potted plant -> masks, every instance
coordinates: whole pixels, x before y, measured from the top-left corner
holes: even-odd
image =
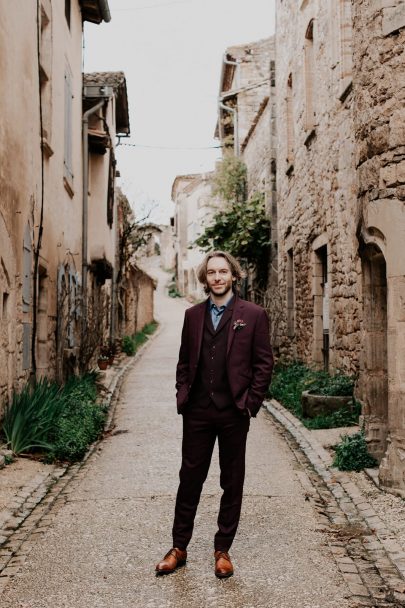
[[[97,362],[100,370],[106,370],[108,366],[109,362],[109,355],[108,355],[101,353],[100,354]]]
[[[306,388],[301,395],[302,410],[305,417],[313,418],[321,414],[329,414],[345,408],[351,411],[354,405],[353,394],[355,380],[352,376],[348,376],[341,373],[332,376],[325,372],[318,372],[306,382]]]

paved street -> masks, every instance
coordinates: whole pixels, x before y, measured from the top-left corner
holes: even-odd
[[[203,608],[207,607],[236,608],[345,608],[351,605],[345,597],[347,590],[328,547],[327,539],[311,501],[307,501],[303,482],[305,472],[281,437],[268,414],[263,412],[252,422],[248,440],[247,471],[243,509],[239,530],[231,551],[235,567],[235,577],[221,582],[213,575],[213,539],[220,496],[216,453],[197,516],[194,537],[189,547],[189,558],[186,566],[168,577],[154,577],[154,565],[171,546],[171,528],[180,459],[181,418],[176,414],[174,396],[174,374],[182,320],[186,304],[182,301],[165,297],[161,287],[157,295],[156,314],[162,325],[161,331],[129,373],[123,387],[116,415],[116,433],[105,440],[67,488],[65,497],[48,520],[47,530],[31,539],[32,549],[26,563],[0,597],[3,608],[158,608]]]

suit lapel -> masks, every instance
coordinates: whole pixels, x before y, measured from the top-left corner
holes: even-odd
[[[234,322],[238,319],[244,318],[242,314],[244,306],[243,301],[236,294],[235,296],[232,314],[228,330],[227,352],[227,356],[228,355],[232,346],[233,340],[235,335],[235,331],[233,328]]]
[[[197,361],[199,360],[200,356],[205,320],[207,308],[207,301],[202,303],[201,303],[197,313],[196,325],[196,329],[197,335],[196,334],[197,348]]]

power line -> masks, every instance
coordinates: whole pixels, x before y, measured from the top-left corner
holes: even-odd
[[[181,147],[159,146],[154,146],[138,144],[124,143],[119,142],[117,147],[122,146],[132,147],[146,149],[162,150],[177,151],[196,151],[203,150],[218,149],[222,148],[222,145],[213,146],[199,147]]]
[[[113,9],[113,12],[130,12],[140,10],[150,9],[154,8],[163,7],[169,6],[177,4],[190,4],[190,0],[175,0],[175,1],[164,3],[155,4],[147,6],[134,7],[128,8],[121,8]]]

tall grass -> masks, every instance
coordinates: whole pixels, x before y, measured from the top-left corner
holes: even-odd
[[[36,449],[50,450],[52,446],[49,439],[56,422],[64,407],[65,401],[65,395],[62,388],[45,378],[39,380],[33,385],[27,384],[20,393],[14,393],[11,401],[6,405],[2,428],[8,445],[13,452],[18,454]]]
[[[97,439],[103,429],[106,412],[106,408],[97,404],[97,372],[90,372],[79,377],[72,377],[62,386],[43,378],[34,384],[25,386],[20,393],[15,393],[11,401],[6,407],[2,430],[9,448],[16,454],[27,452],[40,451],[46,454],[47,460],[60,460],[75,461],[82,458],[90,444]]]

